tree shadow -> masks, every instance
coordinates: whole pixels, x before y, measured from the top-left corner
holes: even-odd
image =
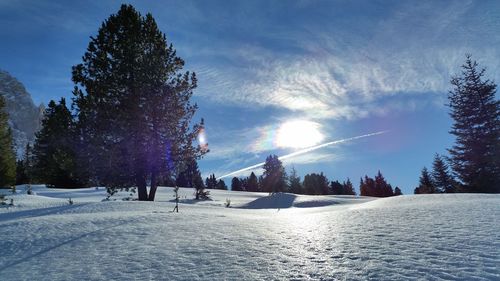
[[[111,226],[95,230],[90,232],[84,233],[78,236],[69,239],[63,242],[58,244],[41,250],[35,253],[29,255],[17,260],[12,261],[0,267],[0,272],[1,272],[8,268],[27,262],[32,259],[51,251],[58,248],[91,235],[102,231],[107,230],[124,225],[125,224],[129,222],[124,221],[124,222]]]
[[[21,211],[11,212],[4,213],[0,214],[0,223],[18,219],[32,218],[45,216],[55,214],[66,211],[72,209],[79,208],[90,203],[83,203],[81,204],[67,205],[43,208],[33,209]]]
[[[277,209],[288,208],[292,207],[295,200],[297,196],[293,194],[285,193],[276,193],[269,196],[258,198],[246,204],[237,208],[248,209]]]

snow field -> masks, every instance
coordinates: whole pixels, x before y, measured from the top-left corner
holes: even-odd
[[[270,197],[266,194],[212,190],[213,200],[201,202],[192,201],[192,189],[180,189],[181,201],[179,213],[173,213],[173,192],[171,188],[159,188],[157,202],[128,202],[122,201],[100,202],[105,196],[105,189],[58,190],[35,186],[36,196],[22,195],[23,187],[18,187],[19,194],[7,196],[14,199],[15,207],[0,207],[0,280],[500,280],[500,227],[498,220],[500,213],[500,195],[461,194],[404,196],[380,199],[345,196],[312,196],[281,194]],[[223,208],[226,198],[230,198],[232,208]],[[66,201],[70,197],[75,202],[72,206]],[[116,198],[125,197],[128,193],[122,193]]]

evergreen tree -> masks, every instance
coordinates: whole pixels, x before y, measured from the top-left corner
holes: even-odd
[[[8,124],[8,115],[6,111],[6,104],[4,99],[2,95],[0,95],[0,188],[5,187],[9,187],[15,184],[16,178],[16,158],[14,150],[11,130]]]
[[[241,190],[242,191],[247,191],[248,179],[248,177],[239,179],[240,180]]]
[[[25,168],[24,161],[22,160],[18,160],[16,163],[16,179],[15,184],[18,185],[24,184],[28,182],[26,173],[25,172]]]
[[[209,195],[208,191],[205,191],[205,186],[199,170],[197,169],[194,174],[193,177],[193,187],[195,188],[196,192],[196,200],[203,199],[208,199],[208,195]]]
[[[330,184],[330,194],[335,195],[343,195],[344,193],[344,187],[340,182],[336,180],[337,181],[332,181]]]
[[[209,191],[207,191],[205,190],[205,186],[202,179],[201,174],[199,170],[197,170],[194,175],[193,181],[193,185],[196,191],[195,195],[195,199],[197,200],[201,199],[205,200],[209,198]]]
[[[263,188],[264,184],[264,176],[262,175],[261,174],[258,178],[258,186],[259,186],[258,190],[261,192],[266,192],[263,190],[264,186]]]
[[[375,197],[377,195],[375,189],[375,180],[365,175],[364,181],[363,179],[361,179],[360,184],[360,195],[363,196],[371,196]]]
[[[394,193],[391,185],[387,183],[387,182],[380,171],[379,170],[375,178],[375,196],[378,197],[389,197],[394,195]]]
[[[195,180],[199,180],[198,177],[201,178],[201,174],[196,160],[195,159],[191,159],[184,164],[184,169],[177,175],[176,180],[176,185],[180,187],[184,187],[193,188],[195,187]],[[198,183],[199,186],[199,181]]]
[[[284,168],[281,162],[276,155],[269,155],[266,159],[264,166],[263,165],[264,170],[262,191],[267,192],[273,193],[278,192],[282,192],[286,190],[286,176]]]
[[[379,170],[374,179],[365,175],[364,179],[362,178],[360,182],[360,195],[363,196],[382,197],[386,197],[393,196],[394,192],[391,185],[387,182]]]
[[[500,102],[495,99],[496,85],[488,79],[484,79],[485,69],[478,69],[478,63],[472,60],[471,56],[467,55],[461,74],[452,78],[451,83],[453,87],[448,96],[449,100],[450,114],[454,121],[450,133],[456,137],[455,144],[449,149],[451,166],[454,173],[462,183],[466,191],[473,192],[500,192]]]
[[[435,154],[433,164],[433,168],[431,173],[432,175],[432,180],[435,186],[437,192],[446,193],[454,193],[456,184],[454,180],[449,172],[448,166],[443,159],[439,154]]]
[[[290,174],[288,178],[289,192],[291,193],[298,194],[302,194],[303,192],[303,188],[302,186],[300,177],[298,176],[296,171],[294,167],[292,167]]]
[[[242,191],[242,186],[241,182],[238,177],[233,177],[232,179],[231,186],[231,190],[234,191]]]
[[[37,133],[33,151],[33,168],[37,181],[44,183],[51,187],[71,188],[82,187],[77,177],[76,167],[76,156],[73,149],[74,129],[74,122],[71,113],[66,105],[65,99],[63,97],[57,105],[52,99],[49,103],[42,121],[42,129]]]
[[[436,189],[433,182],[431,177],[426,167],[424,167],[421,172],[421,175],[419,179],[419,185],[415,190],[415,194],[421,194],[436,193]]]
[[[33,169],[33,161],[32,148],[29,142],[26,146],[24,154],[22,160],[18,160],[16,166],[16,185],[18,185],[32,183],[32,179],[31,177]]]
[[[401,189],[399,187],[395,187],[394,192],[394,196],[396,196],[403,195]]]
[[[323,173],[318,174],[314,173],[305,176],[304,179],[303,186],[306,194],[313,195],[325,195],[329,194],[329,192],[328,179],[325,177]]]
[[[122,5],[118,13],[110,16],[101,26],[96,37],[92,37],[83,58],[83,62],[73,67],[72,79],[75,84],[74,95],[75,108],[78,114],[78,130],[82,144],[80,154],[89,168],[89,174],[111,190],[124,187],[137,186],[139,200],[154,200],[159,180],[164,177],[179,173],[192,158],[199,159],[206,150],[193,144],[199,131],[203,129],[203,121],[192,126],[192,118],[198,106],[190,104],[190,99],[197,84],[195,73],[182,72],[184,61],[178,57],[172,45],[167,44],[165,35],[160,31],[152,15],[141,16],[131,5]],[[148,180],[151,185],[149,195],[147,188]]]
[[[217,181],[214,174],[210,175],[210,176],[206,178],[205,183],[207,189],[215,189],[217,184]]]
[[[246,191],[252,192],[256,192],[259,191],[258,180],[258,179],[254,172],[252,172],[248,178],[246,186]]]
[[[344,195],[356,195],[356,193],[353,187],[352,183],[349,178],[348,178],[346,182],[343,183],[343,187]]]
[[[219,189],[223,190],[227,190],[227,186],[223,180],[222,179],[218,179],[220,180],[217,183],[216,188]]]
[[[181,171],[177,176],[175,181],[175,185],[179,187],[192,187],[192,183],[188,180],[188,177],[185,171]]]

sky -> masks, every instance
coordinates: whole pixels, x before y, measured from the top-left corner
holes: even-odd
[[[500,32],[500,1],[198,1],[82,1],[0,0],[0,68],[9,72],[24,84],[36,104],[72,97],[71,67],[80,63],[91,36],[96,35],[101,24],[109,15],[117,12],[122,3],[130,3],[142,14],[151,13],[166,36],[186,63],[185,70],[197,72],[198,85],[192,100],[200,106],[194,120],[204,118],[206,137],[210,151],[198,162],[203,176],[214,173],[218,177],[263,162],[269,154],[286,155],[311,146],[377,132],[384,133],[322,147],[283,161],[288,171],[293,167],[302,178],[306,173],[322,172],[331,180],[345,181],[348,177],[357,186],[362,175],[374,176],[379,170],[393,186],[398,186],[408,195],[417,186],[420,172],[424,166],[430,167],[435,153],[445,154],[455,140],[448,132],[452,123],[446,106],[451,77],[460,73],[460,66],[469,52],[487,70],[486,77],[499,82]],[[239,175],[248,177],[249,170]],[[230,184],[230,176],[224,180]]]

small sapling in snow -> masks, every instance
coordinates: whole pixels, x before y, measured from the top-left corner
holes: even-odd
[[[32,192],[31,186],[29,183],[27,189],[27,194],[29,195],[33,195],[33,190]]]

